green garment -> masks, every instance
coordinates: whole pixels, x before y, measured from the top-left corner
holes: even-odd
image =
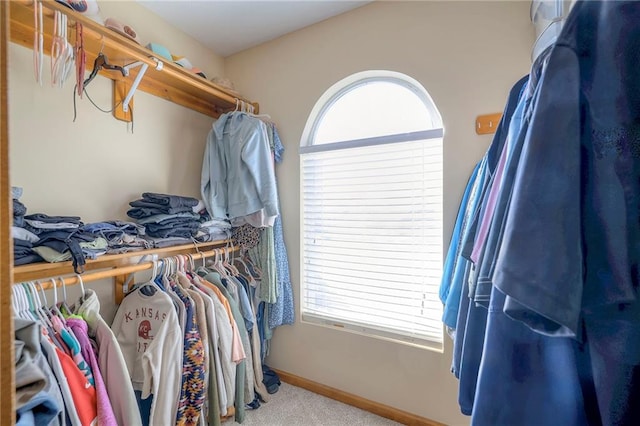
[[[260,241],[256,247],[249,249],[249,254],[254,263],[259,267],[262,272],[262,276],[259,291],[259,297],[261,301],[272,304],[277,302],[277,285],[276,264],[273,227],[267,227],[262,230]]]
[[[198,274],[217,287],[228,301],[231,308],[232,314],[239,330],[243,345],[246,349],[245,352],[250,351],[248,336],[242,315],[237,304],[233,299],[225,287],[221,283],[219,274],[214,272],[208,273],[202,270],[197,270]],[[238,363],[236,369],[236,379],[235,410],[235,421],[239,423],[243,422],[245,418],[245,403],[249,403],[253,401],[246,401],[245,396],[246,364],[246,359]]]
[[[32,248],[32,250],[42,257],[46,262],[53,263],[71,260],[72,257],[70,251],[66,251],[61,253],[47,246],[37,246]],[[106,249],[108,246],[108,242],[103,238],[99,237],[91,242],[80,242],[79,245],[82,249]]]

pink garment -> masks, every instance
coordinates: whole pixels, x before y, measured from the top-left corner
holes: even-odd
[[[481,219],[480,226],[475,239],[472,253],[470,257],[472,262],[477,265],[480,255],[484,249],[497,202],[502,182],[502,177],[505,169],[508,152],[508,147],[505,145],[502,150],[501,154],[490,190],[484,215]]]
[[[86,377],[78,367],[70,356],[58,348],[54,347],[56,353],[68,384],[69,389],[73,400],[73,404],[80,422],[80,426],[93,426],[97,424],[96,391],[90,384]]]
[[[118,426],[99,367],[97,359],[88,335],[88,327],[86,322],[82,319],[72,317],[67,319],[67,324],[71,329],[79,342],[84,359],[89,361],[93,373],[93,377],[95,384],[97,404],[97,410],[98,424],[101,426]]]

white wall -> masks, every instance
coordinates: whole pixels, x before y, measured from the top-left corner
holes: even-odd
[[[521,77],[528,72],[533,35],[528,2],[376,2],[257,47],[226,58],[226,72],[244,95],[260,102],[261,111],[269,114],[277,124],[286,149],[284,162],[277,169],[286,244],[288,248],[297,309],[299,305],[300,266],[299,165],[298,146],[308,116],[318,98],[334,83],[351,74],[368,69],[385,69],[404,73],[416,79],[428,90],[442,114],[445,126],[444,155],[445,248],[448,243],[461,195],[474,164],[481,157],[491,140],[491,136],[477,136],[474,131],[475,115],[502,111],[509,89]],[[450,373],[452,345],[446,336],[444,354],[302,323],[298,319],[295,325],[276,329],[268,361],[273,367],[447,424],[467,424],[469,419],[459,414],[457,403],[457,382]]]

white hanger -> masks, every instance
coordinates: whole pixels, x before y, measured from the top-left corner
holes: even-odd
[[[30,290],[34,301],[34,308],[32,311],[39,321],[43,323],[43,325],[50,326],[50,323],[48,318],[44,312],[42,302],[40,298],[36,288],[33,282],[26,283]]]
[[[82,293],[80,301],[83,302],[86,298],[86,293],[82,277],[78,274],[76,274],[76,276],[79,282],[81,289]],[[63,279],[63,283],[64,285],[64,281]],[[63,287],[64,289],[64,286]]]
[[[32,319],[28,313],[29,309],[29,306],[26,295],[26,291],[22,285],[18,285],[14,287],[19,301],[19,313],[22,318],[28,319]]]
[[[153,281],[157,276],[158,270],[158,261],[155,259],[152,260],[153,265],[152,272],[151,280]]]
[[[48,301],[43,287],[40,281],[36,281],[37,286],[38,285],[44,301],[44,304],[41,304],[40,309],[40,313],[41,313],[45,323],[50,329],[53,329],[53,326],[47,314],[48,305]]]
[[[12,288],[12,303],[14,307],[14,314],[19,317],[24,318],[24,302],[21,296],[20,291],[20,286],[15,284]]]
[[[43,33],[44,29],[43,22],[43,7],[39,0],[34,1],[34,71],[36,82],[42,86],[42,76],[44,57],[44,37]]]

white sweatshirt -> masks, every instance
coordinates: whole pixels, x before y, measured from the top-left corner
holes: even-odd
[[[142,398],[146,399],[153,394],[149,424],[154,425],[175,424],[182,379],[182,357],[184,342],[175,308],[169,296],[153,283],[149,283],[144,286],[153,286],[156,292],[151,296],[147,296],[141,292],[141,286],[125,298],[119,308],[113,321],[112,328],[120,345],[130,375],[134,390],[142,391]]]

